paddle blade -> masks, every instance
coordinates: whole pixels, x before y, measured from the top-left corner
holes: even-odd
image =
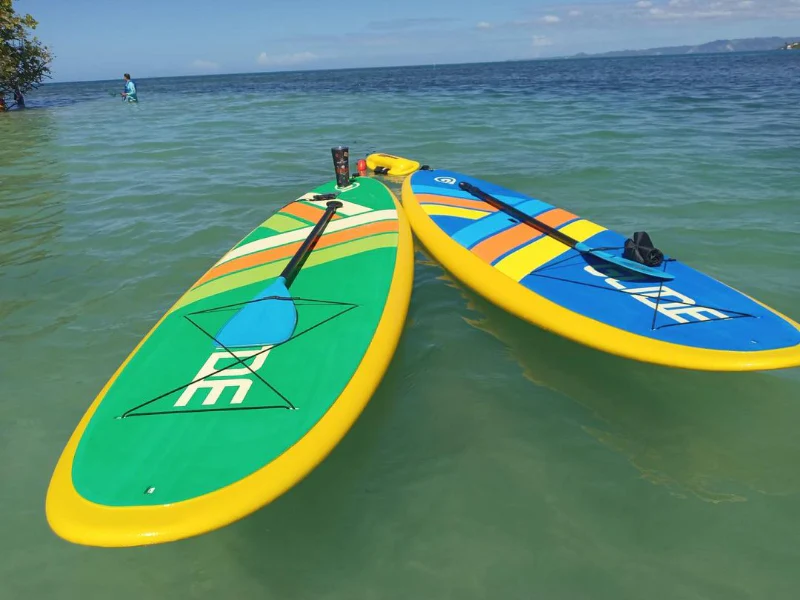
[[[583,243],[579,243],[575,245],[575,250],[580,252],[589,254],[599,259],[620,267],[626,270],[639,273],[654,278],[662,280],[673,280],[675,276],[661,269],[648,266],[619,256],[616,256],[607,252],[594,249]]]
[[[240,309],[217,334],[216,339],[226,348],[274,345],[287,341],[293,335],[297,322],[297,313],[295,305],[283,277],[279,277],[250,302]]]

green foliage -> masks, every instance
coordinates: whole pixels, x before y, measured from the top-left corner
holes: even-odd
[[[12,5],[12,0],[0,0],[0,91],[8,93],[18,90],[23,93],[35,88],[46,78],[50,76],[49,64],[53,61],[52,52],[35,37],[31,36],[38,23],[30,14],[18,15]]]

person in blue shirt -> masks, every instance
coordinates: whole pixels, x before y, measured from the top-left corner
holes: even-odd
[[[138,102],[135,84],[131,79],[129,73],[124,73],[125,86],[124,90],[121,94],[124,100],[126,100],[129,102]]]

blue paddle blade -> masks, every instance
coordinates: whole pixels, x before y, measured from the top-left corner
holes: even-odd
[[[297,322],[297,313],[295,305],[283,277],[279,277],[249,303],[240,309],[217,334],[216,339],[226,348],[274,345],[287,341],[293,335]]]
[[[651,267],[628,259],[610,254],[610,253],[594,249],[580,242],[575,245],[575,250],[583,253],[587,253],[599,259],[618,266],[629,271],[637,272],[650,277],[665,280],[670,280],[674,279],[674,275],[668,273],[658,268]]]

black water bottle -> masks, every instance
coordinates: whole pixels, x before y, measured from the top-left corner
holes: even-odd
[[[336,177],[337,187],[342,188],[348,187],[350,183],[349,156],[349,148],[346,146],[338,146],[331,149]]]

